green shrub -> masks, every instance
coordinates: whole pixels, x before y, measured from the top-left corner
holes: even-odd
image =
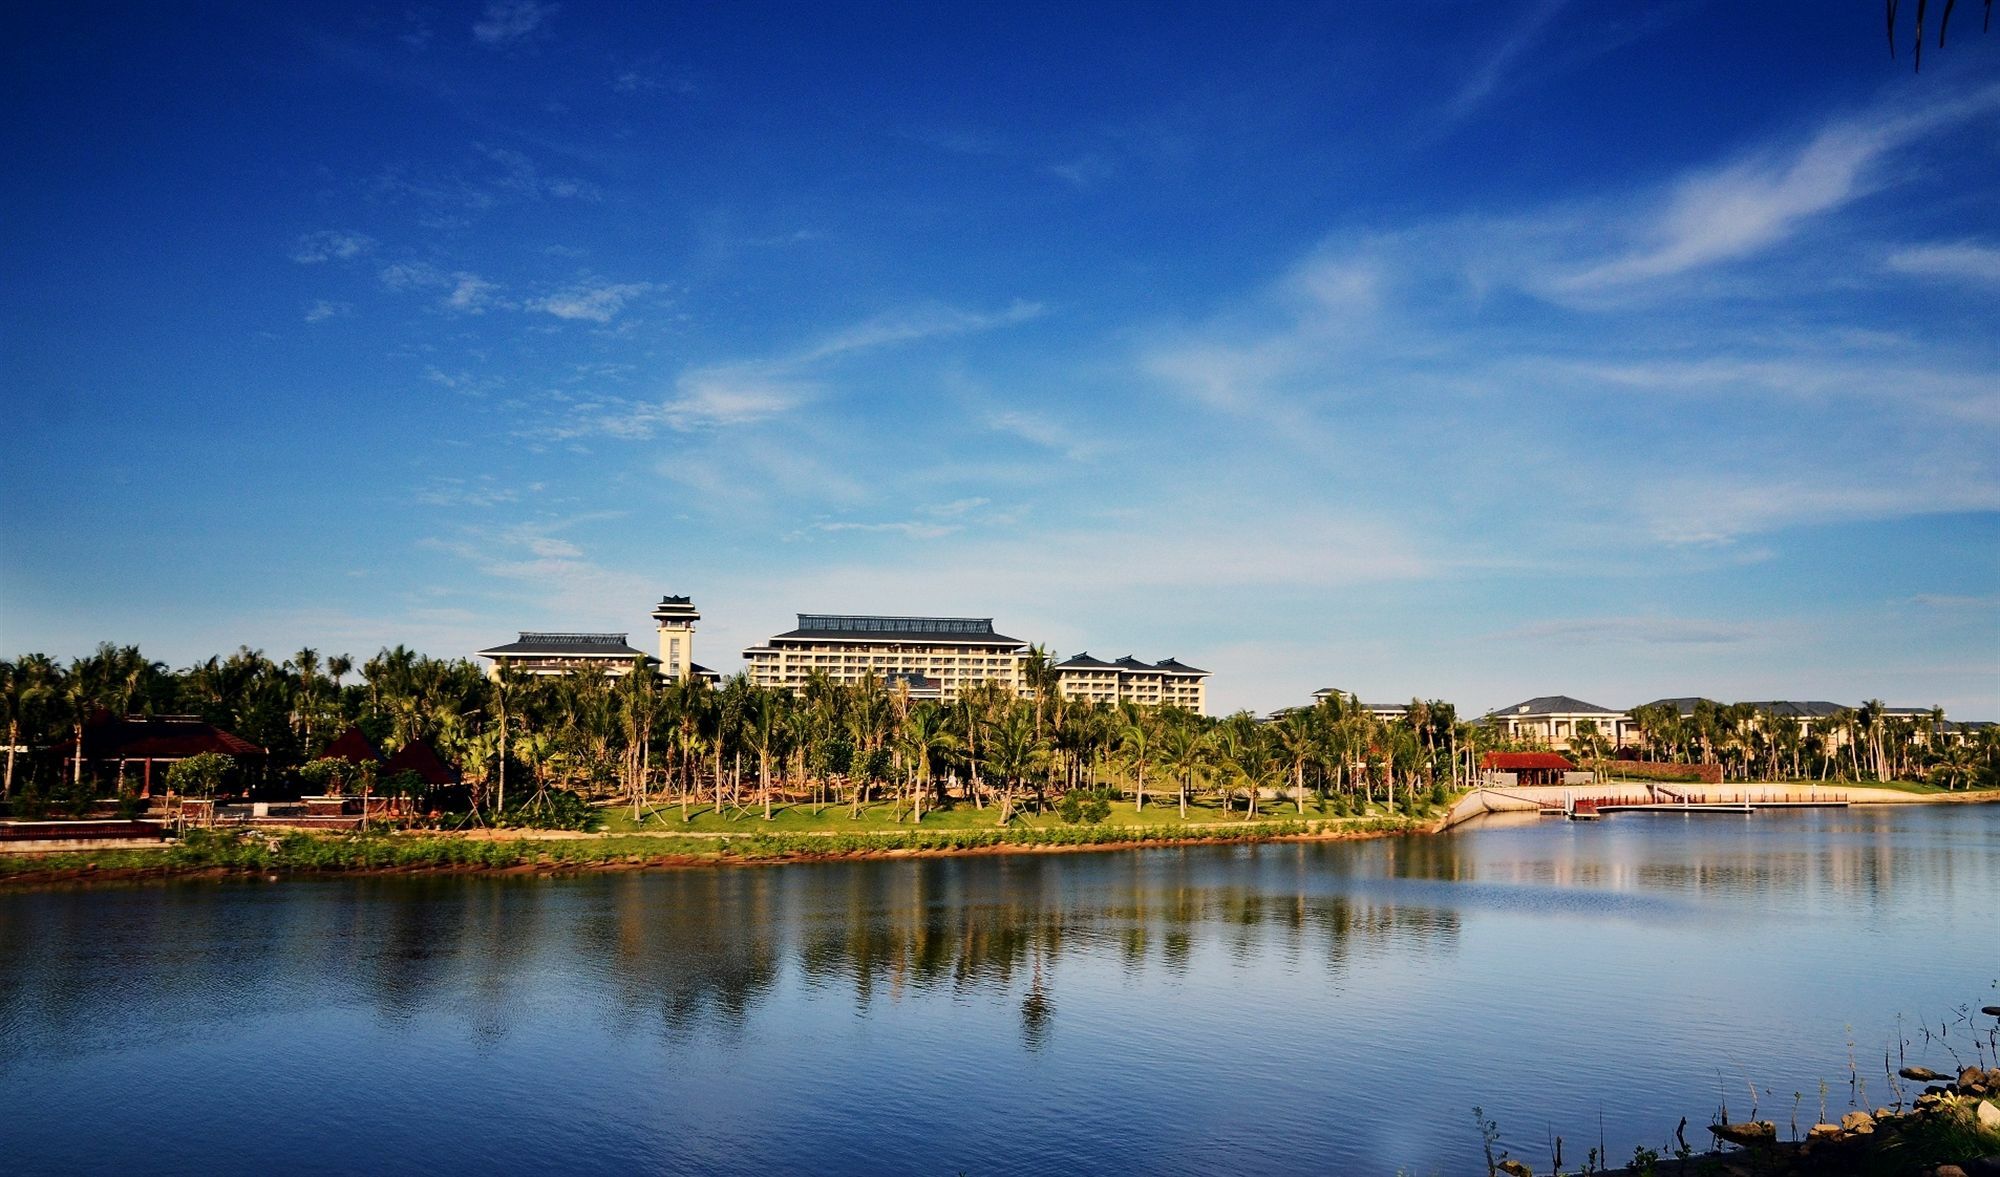
[[[1111,806],[1108,789],[1075,789],[1065,794],[1058,803],[1056,808],[1059,817],[1067,824],[1096,824],[1104,822],[1110,814]]]

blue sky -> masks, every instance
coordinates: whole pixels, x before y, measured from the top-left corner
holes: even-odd
[[[1943,705],[1964,719],[2000,716],[2000,42],[1963,16],[1920,76],[1886,56],[1879,6],[1569,3],[1010,6],[602,5],[504,0],[466,5],[69,6],[8,15],[0,216],[0,387],[9,441],[0,462],[0,654],[77,654],[108,638],[174,664],[239,646],[367,653],[392,642],[455,656],[540,628],[646,631],[660,593],[691,593],[705,614],[697,655],[722,671],[801,610],[970,614],[1065,653],[1174,657],[1213,670],[1213,706],[1272,709],[1331,684],[1374,698],[1443,697],[1473,711],[1556,691],[1619,707],[1674,693]]]

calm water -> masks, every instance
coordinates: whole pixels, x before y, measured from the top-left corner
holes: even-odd
[[[1950,1062],[1916,1027],[1954,1022],[1956,1007],[2000,1002],[2000,805],[1492,826],[1434,839],[730,869],[553,880],[466,878],[197,883],[0,895],[0,1170],[12,1173],[888,1172],[1471,1173],[1479,1148],[1470,1108],[1483,1104],[1515,1151],[1545,1170],[1547,1134],[1563,1133],[1572,1169],[1602,1130],[1615,1155],[1663,1142],[1683,1112],[1699,1126],[1721,1099],[1747,1113],[1751,1087],[1782,1126],[1802,1091],[1801,1123],[1848,1104],[1850,1039],[1868,1103],[1885,1102],[1882,1060],[1902,1030],[1914,1061]],[[1971,1058],[1966,1024],[1945,1040]]]

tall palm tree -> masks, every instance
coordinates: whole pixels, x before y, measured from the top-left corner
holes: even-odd
[[[1005,826],[1013,816],[1016,790],[1038,771],[1046,755],[1045,748],[1036,736],[1031,708],[1008,707],[988,736],[986,758],[987,766],[1001,783],[1002,801],[998,824]]]
[[[1145,772],[1153,741],[1154,722],[1151,710],[1128,704],[1121,715],[1118,731],[1119,747],[1134,766],[1135,782],[1136,812],[1143,813],[1145,794]]]
[[[773,817],[772,749],[784,730],[784,703],[788,696],[781,692],[753,687],[746,699],[746,720],[758,758],[764,820],[770,821]]]
[[[1312,760],[1319,745],[1319,740],[1313,711],[1300,709],[1288,712],[1270,727],[1276,746],[1289,768],[1298,811],[1302,816],[1305,811],[1305,772],[1307,764]]]
[[[0,716],[4,716],[7,733],[4,781],[0,781],[0,801],[11,797],[15,778],[16,750],[21,744],[24,727],[31,726],[33,718],[47,702],[56,697],[60,670],[46,655],[29,654],[17,662],[0,662]]]
[[[899,734],[899,743],[917,785],[913,790],[912,812],[913,820],[921,823],[926,795],[932,792],[937,764],[959,746],[956,737],[949,729],[947,714],[935,704],[923,703],[913,708],[907,716]]]
[[[1208,741],[1204,732],[1192,723],[1180,723],[1169,726],[1164,733],[1161,745],[1161,762],[1174,774],[1177,781],[1180,818],[1186,819],[1189,794],[1192,788],[1194,775],[1206,761],[1209,749]]]

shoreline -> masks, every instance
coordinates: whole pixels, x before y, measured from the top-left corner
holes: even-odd
[[[499,847],[516,856],[506,861],[437,860],[312,866],[285,862],[133,862],[128,858],[173,858],[177,848],[25,853],[0,858],[0,891],[60,885],[164,881],[174,879],[375,877],[405,875],[572,876],[586,874],[771,866],[823,862],[1078,853],[1257,843],[1358,841],[1444,832],[1446,817],[1426,820],[1375,818],[1258,823],[1271,828],[1234,831],[1208,827],[1073,827],[1074,833],[1064,829],[899,831],[844,834],[696,833],[649,835],[555,831],[493,831],[385,835],[373,840],[373,849],[443,845]],[[585,848],[611,844],[613,853],[566,852],[561,848]],[[692,842],[713,848],[665,848],[656,844]],[[301,836],[331,844],[332,840],[300,832]]]
[[[1260,821],[1255,829],[1215,824],[1171,826],[1095,826],[841,832],[693,831],[661,834],[523,830],[411,831],[350,842],[304,831],[275,832],[251,846],[245,838],[231,842],[241,855],[191,853],[186,842],[151,848],[11,852],[0,856],[0,890],[190,879],[432,875],[558,876],[846,861],[1123,851],[1184,846],[1368,840],[1400,836],[1435,836],[1505,810],[1486,805],[1476,790],[1460,796],[1440,817],[1308,818]],[[1841,790],[1866,793],[1851,805],[2000,803],[2000,789],[1923,795],[1860,786]],[[348,851],[317,861],[298,861],[281,851],[308,847]]]

